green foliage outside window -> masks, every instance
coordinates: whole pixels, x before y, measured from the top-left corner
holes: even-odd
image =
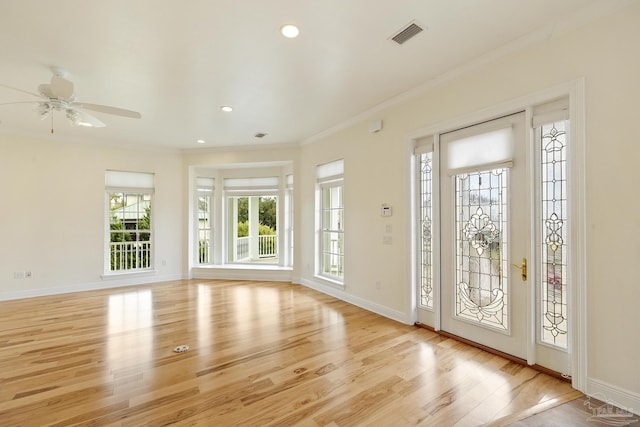
[[[150,243],[151,233],[140,230],[151,230],[151,207],[148,205],[144,207],[144,215],[138,219],[126,220],[117,216],[116,212],[121,211],[126,207],[126,200],[127,196],[135,196],[137,200],[143,199],[141,194],[131,195],[119,193],[113,193],[109,195],[111,216],[110,221],[110,271],[122,271],[147,268],[151,267],[151,250]]]

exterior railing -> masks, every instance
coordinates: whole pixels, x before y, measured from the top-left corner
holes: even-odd
[[[278,253],[278,246],[277,235],[260,235],[259,237],[258,252],[258,257],[263,258],[277,257]]]
[[[242,260],[250,258],[249,247],[249,237],[238,237],[236,243],[236,253],[235,260]]]
[[[110,265],[111,271],[116,271],[151,268],[151,241],[126,241],[124,242],[110,242]]]
[[[209,240],[199,240],[199,247],[198,260],[200,264],[208,264],[210,261],[210,244]]]
[[[260,235],[258,238],[258,249],[257,254],[259,259],[266,258],[276,258],[278,255],[278,235]],[[238,237],[236,240],[236,246],[235,261],[251,260],[250,245],[250,239],[249,235],[244,237]]]

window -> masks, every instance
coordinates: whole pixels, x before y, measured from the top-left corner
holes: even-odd
[[[538,297],[538,323],[539,339],[542,343],[563,349],[568,349],[568,311],[569,259],[570,225],[569,210],[568,150],[570,146],[568,111],[569,98],[563,98],[534,108],[534,125],[536,134],[537,154],[539,156],[537,185],[538,205],[537,235],[540,264],[537,266],[539,270]]]
[[[214,178],[200,177],[196,179],[197,189],[197,204],[196,208],[197,216],[197,232],[198,236],[197,240],[198,244],[197,251],[197,264],[210,264],[212,260],[213,229],[212,224],[212,199],[214,188]]]
[[[225,186],[227,210],[228,263],[246,263],[279,264],[279,260],[278,205],[279,179],[275,177],[266,177],[262,178],[225,178]]]
[[[433,142],[424,142],[427,141],[433,141],[433,137],[423,138],[416,147],[415,152],[418,175],[418,201],[417,201],[419,212],[418,223],[419,236],[418,240],[419,248],[417,252],[419,257],[419,268],[418,279],[420,284],[419,289],[419,296],[418,303],[424,308],[429,309],[433,309],[434,296],[433,277],[433,244],[432,227],[433,213],[432,211],[433,205],[432,201],[433,187],[432,171],[433,165],[432,159],[433,155]]]
[[[107,272],[127,272],[151,269],[153,267],[152,220],[153,174],[129,172],[107,171],[105,175],[107,204],[106,227],[108,236],[107,240],[105,270]]]
[[[319,198],[319,226],[320,230],[319,243],[319,275],[343,283],[344,275],[344,208],[343,185],[343,172],[344,166],[343,159],[318,166],[317,171]]]
[[[200,167],[191,171],[192,189],[189,202],[191,206],[189,224],[190,267],[204,271],[214,269],[218,266],[236,264],[233,268],[249,269],[256,268],[266,271],[291,270],[292,263],[293,179],[291,164],[263,164],[259,167]]]

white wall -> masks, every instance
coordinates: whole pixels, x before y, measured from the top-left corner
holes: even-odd
[[[590,391],[605,391],[618,394],[608,397],[621,402],[640,402],[640,341],[639,278],[633,274],[640,252],[640,200],[635,191],[639,185],[640,133],[636,117],[640,98],[640,56],[637,49],[640,44],[640,7],[636,5],[619,13],[483,66],[417,97],[373,114],[370,119],[383,119],[385,128],[378,134],[368,134],[368,120],[301,148],[299,181],[301,221],[296,242],[300,251],[302,282],[317,283],[311,269],[314,252],[314,166],[336,158],[345,158],[345,296],[383,307],[392,312],[407,313],[408,252],[406,243],[410,226],[406,222],[409,204],[405,166],[405,141],[412,131],[584,77],[586,86],[586,139],[588,256],[588,371]],[[389,220],[379,217],[379,207],[382,202],[393,205],[394,214]],[[382,245],[385,224],[392,225],[393,245]],[[381,281],[381,290],[376,289],[375,281]]]
[[[12,298],[114,286],[132,282],[169,280],[182,277],[183,219],[181,160],[175,152],[168,152],[133,150],[86,143],[68,143],[45,136],[40,139],[0,136],[0,173],[2,209],[0,226],[0,299]],[[156,173],[156,187],[152,219],[155,235],[156,273],[143,277],[102,280],[104,269],[105,189],[104,175],[106,169],[148,172]],[[14,279],[14,272],[31,270],[32,278]]]

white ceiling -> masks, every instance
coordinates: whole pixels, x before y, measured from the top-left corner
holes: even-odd
[[[629,0],[173,0],[2,0],[0,7],[0,83],[32,92],[51,79],[51,67],[60,67],[74,84],[78,100],[139,111],[143,118],[139,120],[94,113],[108,125],[104,128],[71,127],[61,112],[54,115],[55,138],[93,140],[183,148],[297,143],[341,124],[379,104],[525,38],[533,34],[547,35],[571,23],[578,24],[628,4]],[[0,106],[0,133],[50,137],[51,120],[41,121],[31,104]],[[427,29],[400,47],[388,38],[414,19]],[[33,100],[29,95],[0,87],[0,103]],[[296,39],[284,39],[278,29],[287,22],[299,25],[302,34]],[[221,112],[220,105],[233,105],[233,113]],[[253,137],[258,131],[269,134],[261,140]],[[195,144],[198,138],[208,141],[203,145]]]

